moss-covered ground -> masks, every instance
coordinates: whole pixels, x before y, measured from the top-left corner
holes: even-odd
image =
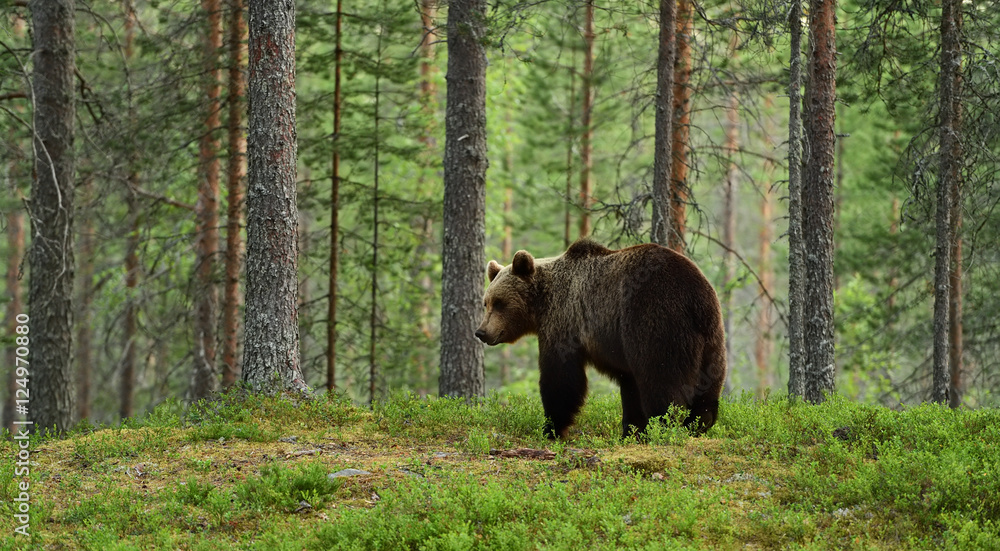
[[[82,427],[63,437],[32,439],[29,479],[16,476],[13,458],[0,463],[0,522],[2,549],[188,549],[223,550],[380,549],[1000,549],[1000,410],[956,411],[931,405],[897,411],[852,403],[835,397],[818,406],[773,399],[733,398],[723,404],[719,422],[705,437],[692,437],[670,420],[653,427],[645,440],[619,439],[620,404],[615,396],[592,397],[568,440],[552,442],[541,436],[543,417],[537,397],[493,395],[472,406],[458,400],[396,396],[369,410],[332,397],[308,401],[231,395],[186,410],[168,403],[144,418],[117,428]],[[15,534],[18,483],[30,484],[30,537]],[[347,468],[369,473],[333,478],[327,475]],[[15,458],[17,442],[2,443],[4,457]]]

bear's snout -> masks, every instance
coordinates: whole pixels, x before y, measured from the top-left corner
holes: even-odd
[[[484,343],[488,344],[487,339],[488,335],[487,334],[484,330],[480,328],[481,329],[477,329],[475,333],[475,337]]]

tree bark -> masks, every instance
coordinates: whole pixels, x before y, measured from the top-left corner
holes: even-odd
[[[657,63],[657,81],[654,150],[654,159],[652,193],[652,218],[651,241],[664,246],[670,246],[671,242],[670,236],[677,231],[672,224],[672,163],[673,159],[672,144],[674,102],[673,93],[676,38],[676,0],[660,0],[659,13],[659,33]]]
[[[380,150],[380,93],[382,53],[382,35],[380,30],[376,52],[378,56],[375,71],[374,106],[374,142],[372,224],[373,236],[372,243],[370,285],[369,351],[369,405],[373,406],[377,396],[378,366],[376,353],[378,309],[378,264],[379,242],[379,216]]]
[[[304,393],[309,391],[300,369],[297,299],[297,241],[295,87],[295,9],[293,0],[249,0],[248,149],[247,231],[247,275],[243,380],[251,392],[272,394],[287,390]]]
[[[422,31],[420,46],[420,103],[426,122],[418,139],[424,147],[421,162],[420,178],[418,184],[418,196],[421,201],[432,201],[437,200],[428,188],[426,175],[430,173],[434,163],[439,157],[435,133],[438,110],[435,56],[435,20],[437,13],[437,0],[420,0]],[[419,278],[422,294],[418,311],[421,333],[427,341],[428,349],[437,339],[433,325],[431,301],[435,291],[431,275],[432,268],[436,261],[436,248],[434,229],[434,217],[428,212],[415,220],[415,230],[421,238],[418,247],[419,260],[415,265],[415,276]],[[429,356],[424,353],[425,347],[421,345],[417,351],[417,394],[423,399],[429,392]]]
[[[593,178],[592,174],[593,164],[593,148],[592,144],[593,130],[594,84],[594,43],[595,39],[594,20],[594,0],[587,0],[585,10],[585,17],[583,34],[584,42],[584,54],[582,78],[581,132],[581,168],[580,201],[581,209],[580,234],[581,238],[589,236],[591,232],[591,223],[590,212],[593,201]]]
[[[138,164],[139,154],[135,147],[129,147],[126,183],[126,202],[128,231],[124,260],[126,295],[125,309],[123,317],[123,349],[119,385],[119,418],[125,419],[133,416],[136,373],[136,335],[137,331],[139,264],[137,251],[139,247],[139,206],[136,191],[139,186]],[[136,25],[136,16],[134,4],[130,1],[125,4],[125,59],[130,65],[134,59],[134,32]],[[128,122],[131,128],[137,128],[137,119],[134,101],[130,88],[128,100]]]
[[[17,317],[23,313],[22,290],[20,280],[25,258],[25,220],[23,212],[13,208],[5,214],[8,260],[6,278],[6,291],[9,298],[5,314],[7,335],[16,335]],[[17,362],[16,347],[7,345],[5,354],[7,378],[7,395],[4,399],[0,419],[0,428],[5,428],[14,435],[14,427],[13,423],[16,419],[17,381]],[[10,148],[12,154],[8,160],[8,176],[12,182],[17,180],[25,159],[21,146]],[[28,21],[19,15],[14,15],[11,20],[9,33],[18,40],[24,37]],[[12,144],[16,142],[17,133],[11,128],[9,139]],[[13,186],[11,190],[19,201],[22,197],[20,191]],[[18,109],[18,113],[23,113],[23,109]]]
[[[836,65],[835,24],[836,0],[810,0],[809,25],[810,30],[805,128],[810,153],[803,180],[801,200],[803,241],[806,250],[804,303],[809,305],[804,321],[806,361],[805,400],[815,403],[823,402],[825,393],[833,392],[835,383],[833,303],[833,242],[835,133]]]
[[[678,0],[676,16],[676,39],[673,93],[672,140],[671,148],[672,154],[670,188],[670,221],[668,233],[668,246],[683,255],[685,251],[686,205],[689,199],[689,189],[687,184],[688,164],[687,154],[690,129],[690,103],[691,93],[690,80],[692,71],[691,44],[693,33],[693,22],[694,4],[692,0]]]
[[[789,280],[788,300],[789,306],[788,332],[789,346],[789,368],[788,395],[795,397],[805,397],[806,359],[804,336],[804,322],[805,250],[803,244],[802,221],[802,167],[803,163],[802,146],[802,73],[801,38],[802,0],[793,0],[789,16],[790,39],[789,126],[788,164],[789,176],[788,190]]]
[[[473,336],[482,313],[485,258],[485,178],[487,167],[485,90],[487,65],[483,40],[486,30],[486,0],[452,0],[448,15],[448,50],[445,151],[444,156],[444,193],[441,349],[439,395],[473,397],[485,394],[482,344]]]
[[[206,116],[199,149],[199,190],[196,211],[197,238],[196,249],[195,346],[193,372],[188,397],[193,401],[205,398],[219,389],[218,369],[216,363],[216,349],[218,306],[218,288],[214,280],[215,265],[218,252],[219,227],[219,183],[220,165],[218,155],[221,146],[215,132],[220,126],[221,67],[219,61],[219,53],[222,47],[221,8],[219,0],[202,0],[202,7],[207,20],[204,48],[205,77],[204,88]]]
[[[954,408],[960,407],[964,390],[963,378],[964,364],[963,295],[962,234],[963,217],[962,168],[964,157],[961,134],[963,112],[962,105],[962,72],[960,58],[954,81],[955,91],[952,101],[956,126],[959,130],[958,139],[954,140],[951,155],[951,167],[953,171],[951,179],[951,206],[952,260],[949,278],[950,285],[949,332],[950,345],[949,350],[949,358],[951,378],[949,397],[949,407]],[[961,37],[963,17],[960,3],[954,14],[958,45],[961,49]],[[959,49],[959,57],[963,53]]]
[[[566,144],[566,188],[565,192],[566,202],[564,206],[564,248],[568,248],[572,241],[571,233],[573,205],[572,194],[574,171],[573,156],[574,158],[575,128],[576,86],[576,52],[574,48],[571,52],[570,75],[570,93],[567,111]],[[507,257],[503,257],[505,262]]]
[[[230,0],[228,45],[229,49],[228,92],[228,146],[227,187],[227,215],[225,273],[223,302],[222,371],[222,388],[231,388],[239,378],[241,372],[238,360],[239,330],[239,308],[241,300],[239,280],[242,263],[243,245],[241,226],[244,203],[244,180],[246,173],[246,140],[242,125],[245,89],[243,70],[245,55],[243,42],[247,31],[243,14],[244,6],[242,0]]]
[[[950,375],[949,398],[949,406],[954,409],[961,406],[964,392],[963,377],[963,363],[964,337],[963,325],[962,240],[960,233],[962,224],[961,217],[960,194],[957,190],[953,190],[952,221],[953,240],[952,253],[953,258],[949,279],[950,284],[949,291],[949,337],[950,341],[949,352]]]
[[[71,368],[74,261],[73,248],[75,95],[73,86],[75,69],[75,0],[32,0],[29,4],[32,17],[34,48],[34,72],[33,76],[35,173],[30,204],[31,230],[29,301],[32,398],[30,415],[36,430],[53,429],[61,432],[70,427],[74,412],[73,378]]]
[[[342,46],[342,0],[337,0],[336,15],[336,31],[334,81],[332,156],[330,244],[329,276],[328,285],[329,290],[327,320],[327,349],[326,353],[327,367],[326,390],[330,392],[336,389],[337,299],[337,286],[339,267],[339,206],[340,160],[339,143],[341,123],[342,96],[341,73],[343,53]]]
[[[960,175],[962,154],[959,105],[961,94],[961,0],[942,0],[941,33],[941,61],[939,79],[939,167],[937,194],[934,300],[933,376],[932,401],[942,403],[950,402],[950,373],[949,366],[951,338],[949,334],[951,320],[950,304],[953,292],[949,280],[952,267],[952,246],[957,225],[952,222],[954,190],[960,185],[957,180]]]

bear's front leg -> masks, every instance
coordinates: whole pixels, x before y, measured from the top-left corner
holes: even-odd
[[[569,429],[585,400],[587,392],[587,384],[584,357],[576,351],[561,353],[550,351],[542,351],[540,346],[540,377],[539,384],[542,403],[546,418],[546,422],[543,431],[548,438],[566,437]]]

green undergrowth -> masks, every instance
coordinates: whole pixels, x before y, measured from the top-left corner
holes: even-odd
[[[368,410],[334,396],[312,400],[248,397],[233,393],[186,410],[176,403],[164,404],[145,417],[115,428],[82,426],[60,438],[33,438],[30,478],[15,477],[13,461],[0,463],[0,549],[205,549],[464,549],[1000,549],[1000,411],[954,411],[931,404],[899,411],[834,398],[818,406],[777,399],[730,398],[722,403],[719,422],[703,437],[692,437],[680,424],[684,411],[673,412],[641,438],[620,439],[620,405],[616,396],[592,396],[567,440],[551,442],[542,436],[543,415],[537,396],[493,395],[476,402],[397,395]],[[30,537],[14,536],[16,502],[21,481],[30,483]],[[329,477],[344,468],[363,471],[353,476]],[[6,439],[3,454],[12,458],[17,449]]]

